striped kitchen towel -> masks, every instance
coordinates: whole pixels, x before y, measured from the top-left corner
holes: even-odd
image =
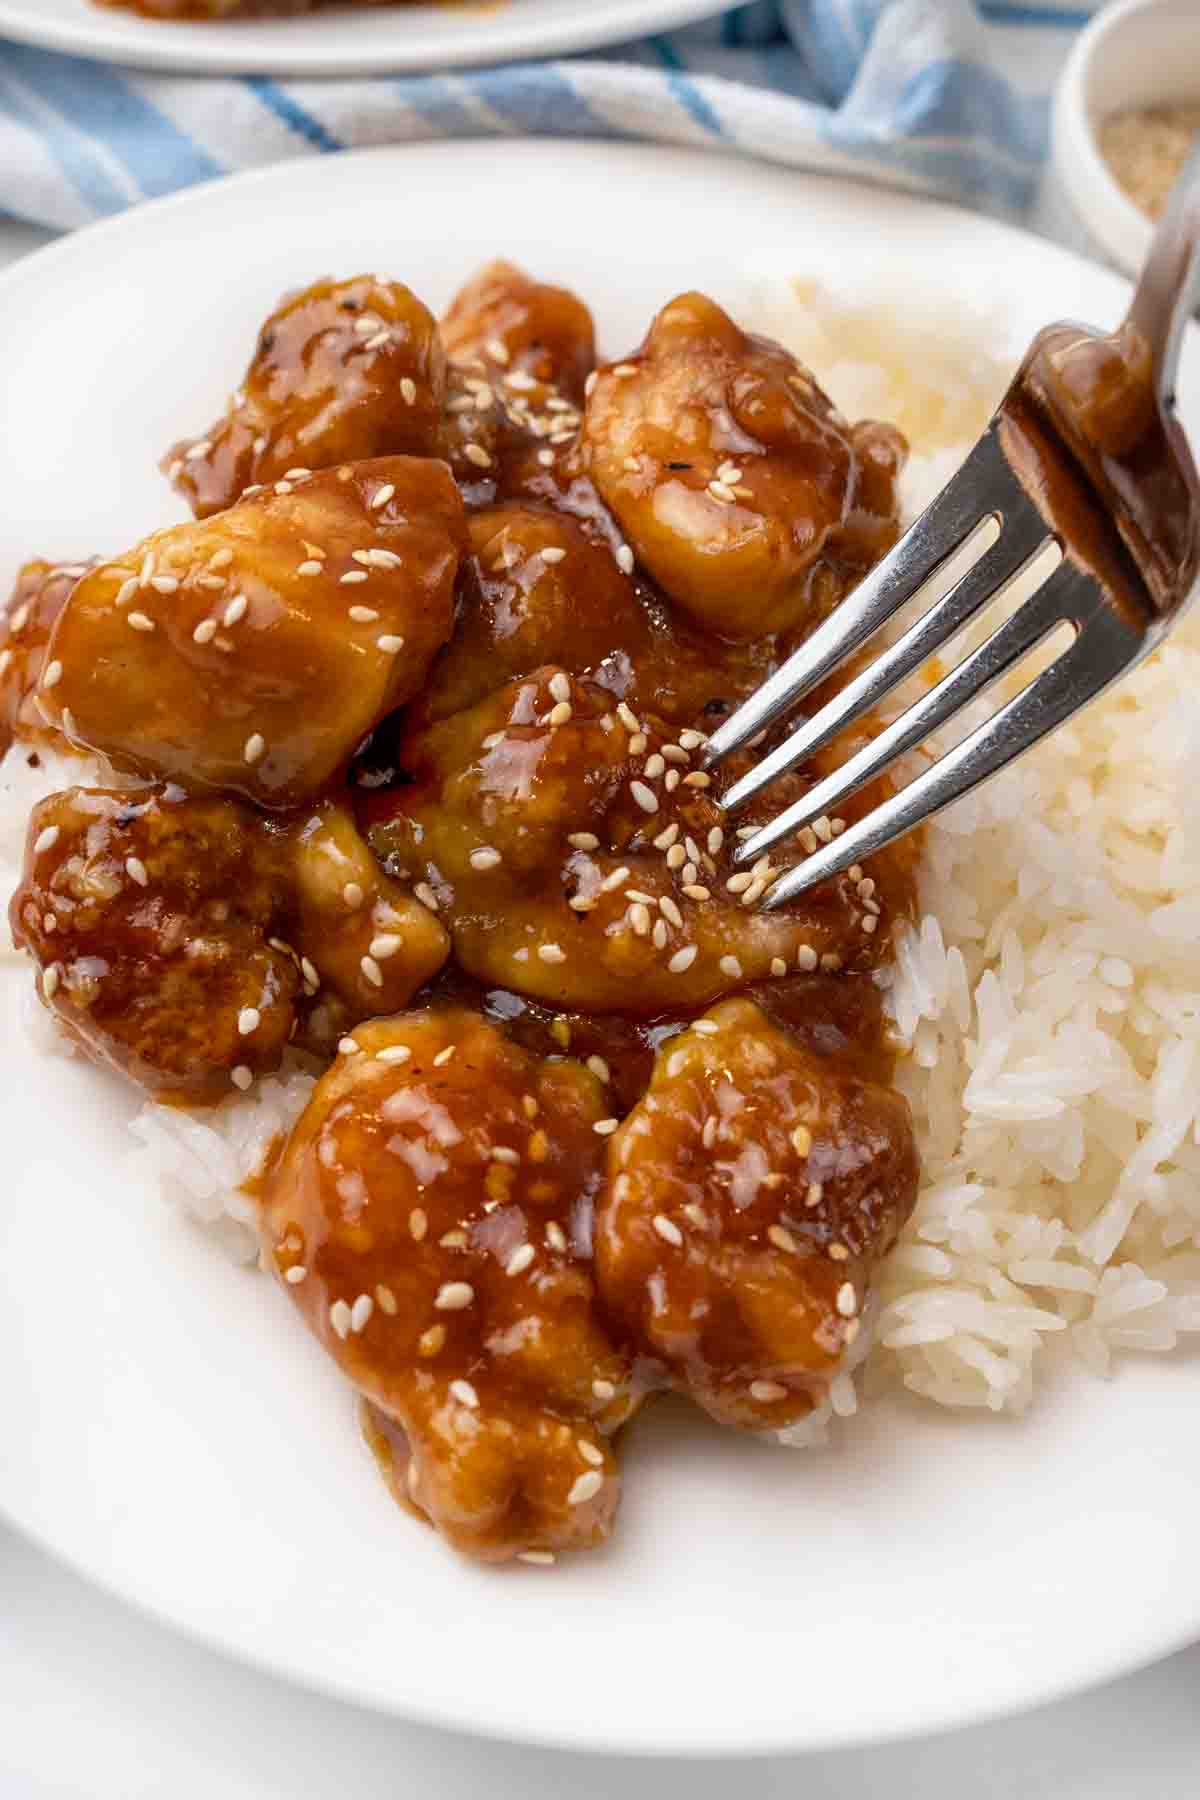
[[[1094,8],[1084,0],[755,0],[698,25],[589,56],[453,73],[340,81],[187,78],[119,70],[0,40],[0,212],[63,229],[229,171],[354,146],[436,137],[540,135],[641,139],[743,152],[798,166],[855,173],[1019,218],[1030,206],[1046,144],[1050,91],[1072,38]]]

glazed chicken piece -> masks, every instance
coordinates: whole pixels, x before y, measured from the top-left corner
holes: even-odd
[[[700,623],[732,640],[813,627],[894,542],[898,531],[894,483],[905,453],[903,438],[888,425],[848,425],[809,373],[781,346],[744,333],[711,299],[689,292],[662,309],[635,355],[599,369],[587,403],[583,449],[585,465],[639,560],[677,604]]]
[[[653,630],[632,582],[622,573],[606,549],[590,540],[577,523],[551,511],[511,504],[474,512],[468,518],[472,554],[464,561],[459,622],[453,638],[434,665],[420,703],[421,715],[437,721],[477,704],[501,684],[550,663],[624,688],[633,664],[650,653]]]
[[[252,486],[347,463],[394,455],[436,456],[446,387],[445,357],[433,316],[403,284],[364,274],[338,283],[326,279],[285,298],[262,326],[253,358],[223,417],[201,435],[174,444],[161,463],[170,480],[200,518],[226,509]]]
[[[610,1340],[597,1314],[588,1256],[593,1202],[604,1177],[605,1109],[598,1081],[577,1063],[541,1061],[514,1045],[474,1012],[451,1008],[406,1014],[364,1026],[317,1087],[267,1187],[261,1220],[265,1252],[316,1337],[392,1429],[375,1435],[395,1455],[394,1485],[455,1547],[483,1560],[549,1559],[556,1550],[594,1546],[610,1532],[620,1485],[609,1437],[635,1406],[630,1365]]]
[[[509,385],[513,392],[530,390],[531,385],[557,389],[565,400],[582,403],[585,383],[596,362],[594,328],[589,308],[567,289],[535,281],[512,263],[498,260],[485,266],[456,296],[441,322],[441,338],[453,364],[479,364],[482,371]]]
[[[115,791],[77,788],[53,795],[35,807],[29,828],[24,873],[9,908],[14,941],[31,952],[40,968],[39,992],[47,1007],[93,1060],[119,1068],[158,1098],[210,1104],[277,1066],[284,1049],[309,1018],[333,1003],[338,1028],[403,1005],[445,962],[450,941],[432,914],[380,870],[344,809],[327,804],[283,830],[237,800],[187,796],[176,786]]]
[[[56,624],[37,696],[49,720],[72,740],[107,754],[116,766],[212,789],[229,789],[273,810],[301,805],[327,787],[381,718],[419,690],[433,656],[451,634],[455,577],[466,534],[461,501],[445,464],[398,457],[341,467],[294,483],[283,481],[208,521],[161,530],[80,580]]]
[[[460,586],[460,613],[454,636],[433,667],[418,706],[420,718],[439,719],[478,703],[502,682],[551,664],[592,680],[637,710],[647,706],[660,716],[686,724],[715,702],[730,706],[753,690],[774,664],[770,642],[736,646],[715,642],[669,611],[647,585],[621,569],[607,546],[576,520],[548,507],[516,501],[472,512],[468,519],[472,553],[464,562]]]
[[[91,561],[68,564],[35,559],[20,569],[13,592],[0,615],[0,759],[15,738],[25,742],[54,741],[62,747],[62,735],[50,729],[35,697],[52,628],[76,582],[95,565]]]
[[[781,864],[735,874],[715,793],[742,767],[736,762],[713,778],[695,765],[701,732],[668,732],[649,713],[640,718],[603,689],[547,667],[500,690],[471,710],[401,737],[395,752],[404,778],[398,787],[359,798],[360,813],[375,852],[439,905],[461,967],[475,979],[569,1010],[647,1015],[686,1013],[750,982],[801,970],[871,967],[885,953],[893,918],[911,906],[912,843],[894,846],[872,862],[872,875],[859,867],[779,912],[762,913],[757,904]],[[798,779],[772,791],[772,804],[802,792]],[[817,841],[811,834],[792,853],[798,857]]]
[[[802,1418],[823,1395],[857,1334],[875,1271],[915,1206],[918,1164],[908,1106],[898,1094],[838,1070],[777,1030],[749,1000],[724,1002],[660,1050],[649,1090],[611,1141],[609,1185],[596,1213],[596,1275],[604,1301],[642,1351],[663,1363],[672,1381],[722,1424],[778,1428]]]

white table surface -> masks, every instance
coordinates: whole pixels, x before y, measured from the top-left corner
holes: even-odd
[[[867,1751],[709,1765],[579,1756],[499,1745],[398,1723],[305,1693],[187,1642],[83,1582],[0,1524],[0,1800],[334,1800],[408,1800],[563,1800],[611,1800],[615,1788],[628,1800],[724,1800],[734,1788],[743,1800],[980,1800],[1192,1800],[1200,1789],[1200,1645],[1118,1683],[1028,1715],[950,1735]],[[0,267],[37,246],[43,235],[0,217]]]

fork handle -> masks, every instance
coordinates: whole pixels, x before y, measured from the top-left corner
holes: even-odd
[[[1158,225],[1128,313],[1128,322],[1137,329],[1151,350],[1158,402],[1162,408],[1174,409],[1177,375],[1185,326],[1200,301],[1200,141],[1199,137],[1169,195],[1167,206]]]

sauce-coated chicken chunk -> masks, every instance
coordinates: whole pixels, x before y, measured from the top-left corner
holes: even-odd
[[[445,357],[434,318],[410,290],[399,283],[364,275],[337,282],[324,280],[284,299],[262,326],[253,358],[224,415],[201,435],[175,444],[163,459],[162,468],[199,518],[226,509],[254,484],[270,484],[298,470],[308,472],[389,455],[436,456],[446,385]]]
[[[306,1020],[334,1003],[339,1028],[404,1004],[444,963],[450,943],[434,916],[380,870],[344,809],[328,803],[281,830],[237,800],[189,797],[178,787],[114,791],[78,788],[50,796],[33,809],[24,872],[9,909],[13,936],[39,963],[41,998],[71,1036],[95,1060],[117,1067],[160,1098],[211,1103],[278,1065],[283,1050]]]
[[[44,738],[61,741],[58,733],[51,730],[36,697],[52,629],[76,582],[94,565],[87,563],[61,564],[38,559],[26,564],[19,572],[11,597],[0,615],[0,758],[14,739],[32,743]]]
[[[779,911],[763,912],[757,903],[788,860],[736,872],[715,793],[738,769],[711,776],[696,765],[701,733],[669,731],[649,713],[640,717],[597,685],[547,667],[504,687],[470,710],[401,736],[396,750],[404,784],[360,803],[374,849],[411,881],[427,883],[450,930],[458,963],[473,977],[562,1008],[646,1016],[687,1012],[756,980],[824,969],[869,967],[885,954],[893,919],[910,907],[910,846],[882,852],[868,876],[860,866]],[[783,782],[771,795],[775,804],[802,791]]]
[[[580,1064],[535,1059],[472,1012],[452,1008],[408,1014],[362,1027],[311,1098],[266,1189],[262,1228],[265,1251],[315,1335],[373,1407],[395,1425],[396,1484],[457,1548],[489,1561],[593,1545],[608,1535],[620,1485],[608,1436],[634,1408],[631,1368],[598,1319],[588,1257],[593,1202],[603,1180],[605,1136],[594,1128],[606,1115],[599,1084]]]
[[[501,376],[517,375],[559,389],[566,398],[582,402],[585,381],[595,365],[594,328],[589,308],[567,289],[535,281],[512,264],[499,259],[483,268],[456,296],[441,323],[442,340],[453,363],[476,363]]]
[[[779,345],[744,333],[711,299],[689,292],[661,310],[639,352],[599,370],[587,403],[583,451],[591,476],[641,562],[677,604],[705,626],[734,640],[815,625],[892,544],[898,531],[893,480],[904,458],[903,440],[890,426],[847,424],[807,371]]]
[[[381,718],[414,695],[452,626],[454,582],[466,534],[461,500],[444,463],[391,457],[280,484],[210,520],[160,531],[79,581],[55,626],[38,696],[48,718],[69,737],[138,772],[236,792],[268,808],[296,807],[318,794],[344,766]]]
[[[596,1213],[596,1268],[601,1294],[637,1346],[664,1364],[672,1380],[722,1423],[777,1428],[804,1416],[822,1396],[858,1331],[874,1273],[915,1204],[918,1167],[908,1107],[898,1094],[841,1071],[777,1029],[747,1000],[726,1002],[661,1048],[648,1091],[612,1140],[609,1188]]]

